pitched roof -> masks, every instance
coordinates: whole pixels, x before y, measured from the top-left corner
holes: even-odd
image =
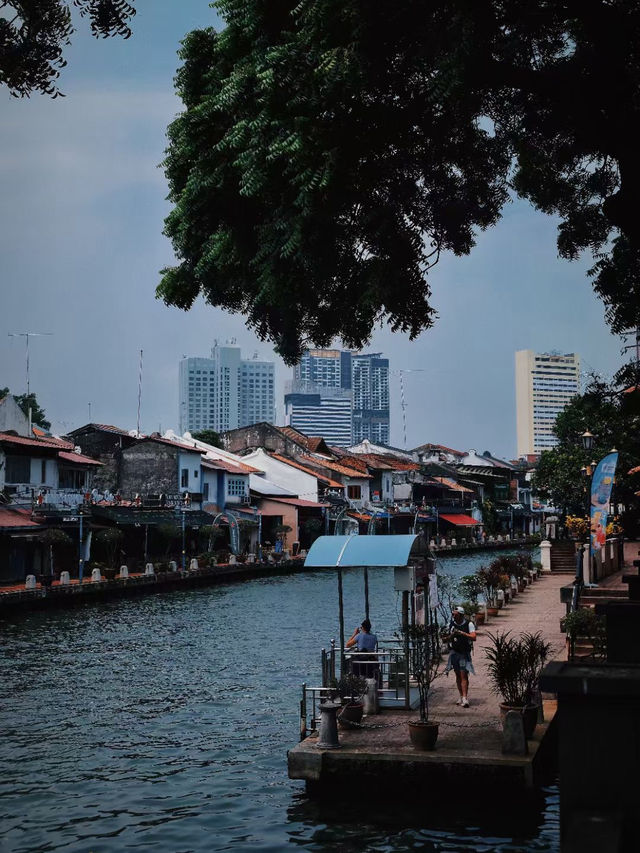
[[[291,504],[299,507],[320,508],[330,506],[326,503],[316,502],[298,498],[276,497],[271,497],[270,499],[277,502]]]
[[[299,458],[304,462],[312,466],[322,467],[336,472],[352,478],[366,478],[370,479],[371,475],[365,472],[339,464],[326,458],[312,457],[304,455]]]
[[[30,511],[16,508],[0,507],[0,529],[15,528],[40,528],[42,525],[32,520]]]
[[[332,488],[343,488],[343,484],[341,482],[333,480],[315,469],[307,467],[296,460],[290,458],[276,453],[268,453],[269,456],[283,463],[296,468],[314,477],[324,484]]]
[[[21,436],[16,436],[5,433],[0,433],[0,443],[9,443],[36,448],[43,448],[60,450],[61,448],[72,449],[73,445],[58,439],[48,437],[44,439],[33,438],[29,438]]]
[[[77,464],[102,466],[100,465],[104,464],[91,458],[78,453],[61,451],[58,455],[58,459]]]
[[[466,452],[457,450],[440,444],[426,443],[413,449],[415,453],[425,450],[437,450],[446,453],[450,453],[454,455],[462,457],[466,456]]]
[[[237,462],[232,462],[228,460],[220,458],[213,458],[204,456],[201,461],[202,467],[218,470],[223,470],[229,473],[236,474],[240,474],[244,475],[254,473],[261,473],[260,469],[255,468],[245,463]]]
[[[436,476],[432,476],[431,479],[437,481],[441,484],[447,487],[448,489],[456,491],[473,493],[473,490],[466,487],[458,483],[451,479],[446,477]]]
[[[69,435],[74,435],[92,428],[97,431],[117,434],[130,437],[129,432],[113,425],[94,423],[88,423],[83,426],[70,431]]]

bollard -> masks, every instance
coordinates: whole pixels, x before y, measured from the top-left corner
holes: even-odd
[[[289,550],[284,550],[282,559],[285,561],[287,561],[291,559],[291,555]]]
[[[319,737],[315,747],[322,749],[336,749],[340,748],[338,737],[336,713],[341,706],[339,703],[326,702],[320,704],[320,709],[321,717],[320,722]]]
[[[251,553],[247,555],[246,562],[249,564],[253,564],[256,562],[256,558],[255,554]]]
[[[303,559],[306,558],[307,554],[308,553],[306,549],[302,549],[299,553],[299,556],[303,558]]]
[[[123,564],[120,568],[120,571],[119,576],[121,579],[130,577],[129,576],[129,571],[127,566]]]
[[[169,571],[174,572],[178,570],[177,562],[175,561],[170,561],[169,566]]]
[[[237,562],[236,555],[234,554],[230,554],[229,557],[228,563],[231,565],[235,565]]]
[[[429,545],[430,548],[432,549],[436,547],[436,543],[434,539],[431,539]]]
[[[440,547],[446,547],[446,539],[442,538],[440,542]]]
[[[378,683],[376,678],[367,678],[366,683],[367,687],[363,699],[364,708],[362,712],[366,715],[374,715],[379,712],[378,689]]]
[[[199,568],[198,564],[198,560],[195,558],[190,559],[189,568],[190,571],[194,571],[198,569]]]
[[[155,574],[154,565],[151,563],[147,563],[145,567],[145,571],[144,574],[147,575],[153,575]]]
[[[91,581],[94,582],[100,582],[102,579],[101,573],[99,568],[94,568],[92,571],[91,577]]]
[[[26,576],[25,585],[25,589],[36,589],[36,579],[35,575],[31,574]]]
[[[62,571],[60,575],[60,585],[69,585],[70,583],[70,575],[69,571]]]
[[[524,732],[524,723],[521,711],[517,710],[509,710],[506,715],[503,727],[503,734],[502,753],[506,755],[526,755],[528,751],[527,743]]]
[[[454,538],[452,538],[451,542],[451,546],[454,547],[458,546],[457,545],[457,540]]]

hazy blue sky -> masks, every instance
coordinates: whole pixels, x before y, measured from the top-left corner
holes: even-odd
[[[173,260],[170,244],[161,234],[168,207],[162,161],[167,125],[180,109],[172,84],[180,41],[188,30],[217,22],[206,0],[138,0],[132,39],[94,41],[81,21],[60,82],[67,98],[52,100],[37,95],[19,102],[0,92],[0,256],[2,260],[2,307],[0,313],[0,383],[21,394],[26,388],[24,339],[8,338],[8,332],[51,332],[53,336],[31,339],[31,385],[58,432],[78,427],[90,419],[136,428],[139,349],[145,350],[141,429],[178,428],[178,361],[182,355],[207,355],[213,340],[234,337],[247,354],[273,355],[271,348],[245,329],[242,319],[199,304],[188,314],[164,306],[153,297],[160,269]],[[513,202],[497,227],[481,235],[470,258],[444,258],[432,273],[433,302],[441,317],[434,328],[415,341],[377,329],[370,348],[386,353],[395,369],[422,369],[405,375],[409,448],[428,441],[510,457],[515,453],[514,350],[524,348],[580,353],[586,366],[610,376],[620,364],[620,343],[604,325],[602,306],[593,294],[585,273],[590,261],[571,263],[557,259],[554,222],[521,202]],[[392,377],[392,443],[403,446],[398,375]],[[282,387],[290,372],[279,361],[277,411],[282,416]]]

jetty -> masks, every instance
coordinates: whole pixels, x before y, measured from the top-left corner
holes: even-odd
[[[452,792],[452,786],[472,780],[475,792],[483,785],[501,785],[501,790],[526,791],[541,783],[554,766],[556,748],[554,721],[557,706],[553,696],[543,697],[542,714],[525,755],[503,755],[503,729],[499,712],[499,698],[490,691],[484,655],[489,633],[497,631],[540,632],[552,647],[551,660],[566,660],[566,639],[559,626],[566,609],[560,599],[560,590],[567,580],[564,574],[543,574],[484,624],[478,627],[473,659],[476,675],[470,677],[469,709],[455,705],[458,696],[453,673],[439,677],[433,684],[429,702],[430,718],[440,722],[436,750],[428,752],[416,751],[410,743],[406,720],[417,718],[417,711],[400,708],[382,708],[379,713],[364,717],[362,728],[339,732],[340,747],[336,749],[318,748],[318,732],[314,730],[288,753],[289,778],[304,780],[310,792],[327,793],[352,788],[356,782],[367,779],[369,788],[373,783],[409,793],[418,785],[420,791],[435,790]]]

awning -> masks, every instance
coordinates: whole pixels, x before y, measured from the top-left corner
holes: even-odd
[[[466,514],[440,514],[439,518],[457,526],[475,526],[480,525],[483,523]]]
[[[410,557],[426,556],[430,553],[423,536],[412,535],[387,535],[320,536],[314,541],[305,560],[305,567],[319,567],[394,566],[407,566]]]

